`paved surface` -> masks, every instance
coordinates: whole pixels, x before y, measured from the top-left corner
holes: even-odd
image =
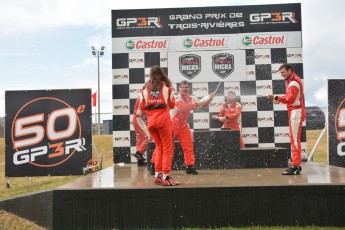
[[[199,175],[188,175],[183,171],[172,171],[171,176],[182,184],[174,188],[199,187],[236,187],[259,186],[301,186],[324,185],[345,185],[345,168],[338,167],[308,162],[302,165],[303,170],[300,175],[288,176],[280,175],[284,168],[254,169],[238,169],[216,170],[199,170]],[[102,170],[88,175],[80,179],[60,187],[58,189],[136,189],[159,188],[167,188],[154,183],[154,178],[147,170],[146,166],[140,168],[135,164],[123,164],[109,167]]]

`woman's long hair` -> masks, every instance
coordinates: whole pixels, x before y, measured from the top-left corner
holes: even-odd
[[[162,81],[164,81],[166,82],[166,86],[171,86],[172,84],[170,80],[165,72],[160,66],[156,65],[154,66],[152,66],[150,70],[150,78],[149,82],[151,85],[151,91],[155,92],[160,90],[161,89]]]

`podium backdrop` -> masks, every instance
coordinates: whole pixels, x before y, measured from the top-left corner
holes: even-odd
[[[113,91],[113,149],[115,162],[135,162],[135,135],[132,123],[134,105],[143,85],[149,78],[149,71],[151,66],[158,65],[165,69],[173,83],[173,87],[178,91],[181,80],[187,80],[192,83],[190,93],[200,98],[214,91],[220,83],[216,96],[206,109],[198,109],[192,112],[190,116],[189,124],[192,131],[203,130],[220,130],[220,123],[212,121],[211,116],[218,113],[228,91],[234,91],[238,96],[237,101],[241,103],[243,108],[241,119],[242,134],[246,147],[282,147],[290,149],[287,113],[285,105],[275,104],[265,98],[266,94],[285,95],[285,83],[278,70],[279,66],[284,63],[291,63],[296,73],[303,79],[303,72],[301,4],[274,4],[266,5],[232,6],[188,8],[121,10],[112,10],[112,69]],[[304,128],[302,132],[302,157],[306,158],[306,133]]]

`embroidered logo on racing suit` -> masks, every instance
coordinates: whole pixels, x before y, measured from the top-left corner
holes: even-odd
[[[150,91],[150,95],[154,98],[157,98],[160,94],[160,92],[158,91]]]

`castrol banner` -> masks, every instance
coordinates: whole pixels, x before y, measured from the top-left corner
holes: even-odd
[[[328,80],[328,138],[329,164],[334,166],[345,167],[345,97],[344,92],[345,84],[345,80],[339,79],[335,80]]]
[[[206,50],[215,50],[234,49],[238,49],[237,39],[238,41],[237,35],[201,35],[199,36],[187,36],[156,38],[113,38],[113,53],[122,53],[126,52],[130,53],[134,52],[136,53],[140,52],[175,51]]]
[[[5,110],[6,114],[5,125],[5,141],[6,145],[5,158],[5,174],[10,177],[31,176],[43,176],[82,175],[84,168],[92,157],[91,134],[91,89],[75,89],[71,90],[41,90],[19,91],[5,91]]]
[[[204,82],[235,81],[242,81],[246,80],[245,51],[243,50],[222,50],[218,51],[206,51],[184,52],[168,52],[168,61],[169,76],[173,82],[181,82],[182,80],[186,80],[190,82]]]
[[[113,53],[137,52],[178,51],[205,50],[223,50],[228,49],[232,50],[239,49],[248,49],[271,48],[286,48],[301,47],[301,32],[283,32],[285,33],[276,32],[274,33],[258,33],[236,34],[212,35],[195,35],[187,36],[165,37],[139,38],[134,37],[132,38],[113,38]]]
[[[300,47],[302,46],[301,41],[302,41],[301,32],[285,32],[283,33],[277,32],[273,33],[256,33],[238,34],[238,45],[239,49],[247,49],[270,48],[281,48],[296,47]]]

